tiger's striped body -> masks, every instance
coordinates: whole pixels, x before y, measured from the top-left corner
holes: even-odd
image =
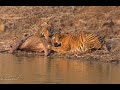
[[[52,43],[58,43],[62,45],[57,47],[56,47],[52,45],[52,46],[49,47],[50,49],[55,51],[59,53],[74,52],[79,52],[81,53],[90,52],[95,49],[95,50],[100,49],[102,49],[105,44],[105,41],[103,40],[101,40],[101,42],[99,37],[101,37],[95,34],[89,34],[82,31],[73,33],[69,34],[63,33],[58,33],[54,34],[53,38],[52,39]]]

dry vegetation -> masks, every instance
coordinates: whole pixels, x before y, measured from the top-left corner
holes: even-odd
[[[120,44],[119,46],[120,40],[120,7],[118,6],[93,6],[0,6],[0,18],[4,24],[5,26],[5,30],[1,32],[0,33],[0,51],[9,51],[11,45],[13,45],[23,37],[26,33],[30,33],[31,30],[33,30],[34,26],[38,20],[40,23],[38,24],[41,24],[43,20],[44,21],[48,22],[49,25],[53,25],[56,31],[60,29],[64,31],[71,32],[73,32],[77,30],[82,30],[87,31],[93,33],[97,32],[98,30],[109,29],[108,37],[107,40],[110,40],[112,48],[111,52],[103,51],[105,50],[97,51],[96,51],[90,54],[82,55],[76,57],[79,58],[83,58],[89,60],[107,61],[108,62],[115,61],[119,61],[120,59]],[[66,56],[70,58],[73,56]],[[101,25],[105,24],[104,25],[104,26]]]

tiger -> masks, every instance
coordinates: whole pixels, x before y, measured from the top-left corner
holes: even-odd
[[[97,50],[101,49],[106,48],[107,45],[106,44],[105,38],[107,34],[107,30],[106,29],[103,33],[103,31],[96,33],[98,34],[86,33],[85,31],[81,31],[77,32],[79,31],[72,33],[66,33],[56,32],[53,36],[51,41],[53,41],[51,42],[55,44],[48,47],[51,50],[53,50],[59,53],[74,52],[86,53],[91,52],[95,50]]]

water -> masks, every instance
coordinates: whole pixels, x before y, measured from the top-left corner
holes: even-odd
[[[48,58],[39,56],[33,57],[26,57],[20,56],[18,57],[14,55],[6,54],[0,54],[0,84],[107,84],[120,83],[120,64],[115,64],[96,62],[92,62],[81,60],[65,60],[60,58],[54,59],[56,58]]]

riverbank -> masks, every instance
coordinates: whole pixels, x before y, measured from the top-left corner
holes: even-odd
[[[66,6],[68,7],[63,6],[57,7],[59,6],[54,7],[50,6],[43,6],[45,7],[40,6],[36,7],[30,6],[2,6],[0,12],[0,18],[4,24],[5,26],[5,30],[1,32],[0,33],[0,52],[3,53],[8,53],[11,48],[11,46],[13,46],[20,40],[24,37],[24,35],[28,34],[34,29],[34,25],[39,21],[39,25],[40,24],[44,21],[48,22],[48,24],[53,25],[55,30],[59,30],[60,29],[63,31],[72,32],[81,30],[89,32],[94,33],[100,30],[109,29],[109,32],[107,38],[111,43],[111,50],[110,52],[103,50],[98,50],[92,53],[90,53],[83,55],[63,55],[53,54],[52,57],[67,58],[72,59],[76,58],[76,59],[93,61],[110,62],[115,63],[119,63],[120,59],[120,14],[120,7],[116,6],[112,7],[105,7],[101,6],[97,7],[93,6],[94,7],[76,6]],[[42,56],[44,55],[40,53],[36,53],[19,51],[14,54],[16,55],[29,56],[33,56],[38,55]],[[104,27],[101,26],[104,24]]]

